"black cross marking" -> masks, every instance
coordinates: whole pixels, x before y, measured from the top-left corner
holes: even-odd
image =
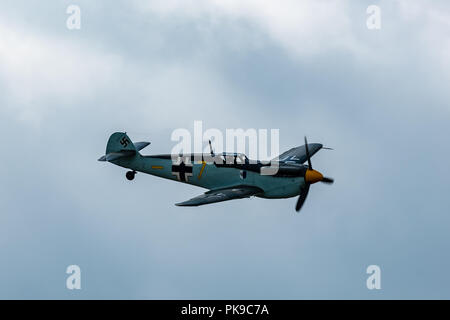
[[[191,177],[193,170],[192,165],[186,165],[182,160],[181,163],[178,165],[172,165],[172,173],[177,176],[179,181],[187,182],[187,176],[190,176],[186,174],[189,173]]]
[[[123,137],[120,142],[120,143],[125,149],[127,146],[129,142],[130,144],[130,141],[125,137]]]

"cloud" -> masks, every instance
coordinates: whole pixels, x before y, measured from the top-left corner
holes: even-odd
[[[222,1],[218,0],[212,1],[195,1],[195,5],[188,1],[174,0],[170,1],[134,1],[137,6],[166,18],[173,17],[179,17],[199,20],[203,17],[207,17],[210,24],[219,23],[223,20],[230,20],[236,22],[247,19],[251,25],[261,29],[274,41],[278,43],[295,55],[309,56],[332,49],[341,48],[346,49],[358,46],[352,36],[348,5],[347,1],[295,1],[291,0],[274,2],[270,1]]]
[[[81,96],[85,98],[90,98],[105,87],[112,85],[122,70],[122,62],[120,56],[88,49],[86,44],[76,38],[49,36],[43,35],[30,28],[14,25],[0,24],[0,76],[5,89],[3,99],[9,102],[7,108],[11,108],[17,114],[19,119],[36,124],[40,122],[40,115],[50,107],[45,102],[60,102],[58,108],[64,106],[66,101],[74,100]]]
[[[430,6],[428,2],[422,1],[412,2],[404,1],[399,1],[399,10],[402,17],[406,23],[419,25],[422,28],[414,30],[414,34],[418,47],[426,53],[431,64],[437,67],[435,71],[442,72],[448,79],[450,75],[450,65],[448,59],[450,52],[450,12],[447,5],[441,2],[437,2],[435,6]]]

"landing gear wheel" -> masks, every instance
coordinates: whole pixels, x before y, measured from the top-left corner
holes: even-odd
[[[136,177],[135,176],[136,172],[134,171],[128,171],[126,174],[126,178],[131,181],[132,180]]]

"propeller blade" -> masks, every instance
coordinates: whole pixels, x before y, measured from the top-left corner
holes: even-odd
[[[329,177],[323,177],[323,180],[322,178],[321,182],[329,184],[333,184],[334,183],[334,179]]]
[[[298,213],[302,207],[307,197],[309,191],[310,185],[308,184],[306,184],[304,188],[302,188],[297,202],[296,205],[295,209]]]
[[[307,139],[305,135],[304,139],[305,143],[305,147],[306,153],[308,164],[309,169],[312,170],[312,166],[311,162],[310,155],[308,147]]]

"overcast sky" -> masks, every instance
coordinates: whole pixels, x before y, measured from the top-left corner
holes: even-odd
[[[85,1],[1,1],[0,6],[0,131],[2,139],[0,175],[0,298],[101,298],[308,299],[450,298],[450,202],[449,198],[450,116],[450,6],[448,1],[218,1]],[[143,154],[170,152],[174,144],[169,138],[175,128],[193,129],[194,120],[202,120],[204,128],[280,129],[280,151],[302,144],[303,136],[336,149],[319,151],[313,158],[314,167],[337,181],[332,185],[314,184],[301,213],[295,214],[295,198],[281,200],[247,199],[194,208],[175,208],[175,204],[201,194],[205,190],[138,173],[133,183],[125,180],[125,169],[96,161],[105,151],[107,139],[114,131],[127,131],[133,141],[152,141]],[[66,290],[66,267],[73,264],[81,266],[82,290]],[[381,267],[381,290],[366,289],[366,267],[375,264]],[[68,30],[66,8],[73,3],[81,8],[81,30]],[[368,30],[366,8],[373,3],[381,8],[381,30]]]

